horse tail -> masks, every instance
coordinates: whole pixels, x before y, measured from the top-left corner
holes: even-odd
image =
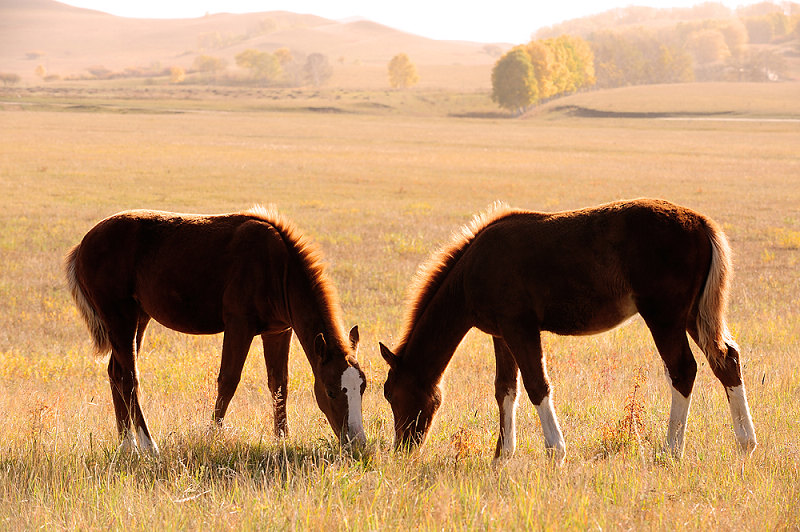
[[[699,345],[706,355],[711,365],[716,366],[722,365],[730,347],[738,351],[738,347],[733,339],[726,322],[725,315],[733,270],[730,246],[724,232],[714,223],[706,219],[704,224],[711,246],[711,262],[704,288],[699,300],[697,318],[697,326]]]
[[[88,298],[84,289],[80,282],[76,271],[80,244],[78,244],[68,253],[65,259],[64,266],[67,281],[69,289],[81,316],[88,327],[94,346],[95,354],[99,357],[106,355],[111,349],[111,344],[107,328],[105,324]]]

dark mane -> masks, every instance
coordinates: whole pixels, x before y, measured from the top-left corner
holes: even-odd
[[[341,311],[337,303],[338,297],[335,288],[326,273],[322,253],[318,246],[306,236],[290,221],[277,211],[276,207],[271,204],[266,207],[260,205],[256,205],[242,213],[262,219],[274,227],[282,237],[289,251],[296,257],[306,273],[311,285],[312,292],[324,317],[335,333],[336,341],[346,345],[342,338],[341,317]]]
[[[522,211],[510,207],[504,202],[496,201],[484,211],[474,216],[472,220],[453,234],[451,241],[434,254],[420,266],[412,282],[407,295],[406,313],[404,318],[403,332],[395,348],[396,353],[402,352],[411,335],[414,325],[418,320],[452,268],[458,261],[470,243],[477,235],[481,231],[494,222],[511,214]]]

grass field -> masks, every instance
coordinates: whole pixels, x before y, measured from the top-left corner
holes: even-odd
[[[0,92],[0,423],[0,529],[478,529],[797,529],[800,525],[800,404],[800,155],[799,123],[751,120],[747,122],[575,117],[542,111],[523,120],[460,118],[449,115],[494,110],[486,95],[427,93],[298,93],[300,104],[254,95],[135,96],[71,89],[66,95]],[[567,442],[567,464],[557,471],[547,464],[537,414],[524,396],[520,406],[518,455],[503,463],[491,464],[498,419],[493,393],[494,363],[489,338],[472,331],[461,344],[444,379],[445,399],[425,448],[410,455],[394,453],[391,413],[381,394],[386,369],[378,351],[378,340],[391,345],[400,332],[405,291],[418,265],[474,213],[498,199],[536,210],[561,210],[638,196],[662,197],[706,213],[723,225],[734,249],[736,274],[729,318],[744,357],[744,375],[760,446],[748,461],[738,456],[724,393],[700,354],[684,459],[673,463],[661,453],[669,407],[669,386],[653,344],[641,319],[603,335],[581,338],[543,336],[556,407]],[[298,344],[293,340],[289,397],[290,438],[282,443],[272,436],[272,414],[260,346],[255,342],[222,432],[209,433],[222,336],[191,337],[150,325],[139,366],[145,412],[163,454],[157,459],[119,454],[105,363],[91,357],[89,339],[62,281],[61,258],[100,218],[129,207],[212,213],[245,209],[256,203],[274,203],[322,246],[343,305],[345,327],[357,323],[361,332],[360,362],[368,377],[363,419],[373,452],[355,458],[342,453],[311,394],[312,374]],[[733,112],[743,118],[800,117],[800,104],[788,85],[786,97],[744,97],[734,89],[710,102],[706,86],[678,90],[671,105],[670,91],[579,95],[577,105],[621,111]],[[622,428],[633,410],[639,413],[638,439]]]

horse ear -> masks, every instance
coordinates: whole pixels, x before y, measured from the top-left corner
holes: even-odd
[[[399,359],[393,352],[382,343],[379,342],[380,350],[382,356],[388,365],[392,368],[396,367],[397,363],[398,363]]]
[[[320,333],[315,337],[314,344],[314,350],[315,354],[322,363],[326,362],[328,357],[326,345],[326,342],[322,333]]]
[[[359,335],[358,326],[356,325],[352,327],[349,333],[349,338],[351,347],[356,353],[358,349]]]

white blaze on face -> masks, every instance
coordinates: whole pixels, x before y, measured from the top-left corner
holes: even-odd
[[[363,380],[358,370],[354,367],[349,367],[342,373],[341,386],[346,395],[348,407],[347,414],[347,435],[350,440],[362,444],[366,443],[366,437],[364,431],[362,422],[361,391]]]

